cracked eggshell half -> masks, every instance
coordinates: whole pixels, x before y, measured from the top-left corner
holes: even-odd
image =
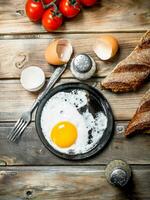
[[[102,60],[108,60],[115,56],[117,52],[119,47],[118,42],[116,38],[110,35],[103,35],[96,39],[94,46],[93,44],[93,49],[97,56]]]
[[[48,63],[54,65],[61,65],[65,64],[69,61],[71,56],[73,52],[73,49],[71,44],[69,40],[65,39],[56,39],[52,41],[46,49],[45,54],[45,58]]]
[[[39,90],[44,86],[45,82],[45,75],[43,71],[40,67],[35,66],[31,66],[26,68],[22,71],[20,81],[22,85],[24,88],[25,89],[32,92],[35,92]]]

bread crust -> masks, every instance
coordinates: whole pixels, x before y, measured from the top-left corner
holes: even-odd
[[[138,108],[132,119],[129,123],[125,132],[125,136],[127,136],[131,135],[135,133],[145,132],[149,133],[150,131],[150,88],[145,94],[142,99]]]
[[[149,78],[150,76],[150,31],[147,31],[141,39],[139,43],[129,56],[120,62],[114,69],[101,83],[102,87],[105,89],[109,89],[113,91],[114,92],[123,92],[134,91],[141,87],[145,80]]]

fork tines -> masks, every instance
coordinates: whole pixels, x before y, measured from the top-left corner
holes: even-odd
[[[25,129],[28,124],[23,118],[20,118],[16,123],[12,130],[8,136],[8,140],[13,142],[17,140],[17,138],[19,138]]]

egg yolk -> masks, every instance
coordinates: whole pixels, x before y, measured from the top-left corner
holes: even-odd
[[[70,146],[74,144],[77,138],[77,130],[75,126],[72,123],[65,121],[61,122],[60,122],[53,127],[51,134],[51,138],[54,143],[58,146],[62,148],[70,147]]]

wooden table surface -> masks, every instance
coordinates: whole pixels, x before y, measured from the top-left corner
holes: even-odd
[[[101,91],[108,100],[112,108],[115,118],[115,130],[113,138],[106,148],[96,156],[87,160],[74,162],[61,159],[50,153],[43,145],[38,137],[35,129],[34,120],[26,130],[22,138],[18,144],[13,144],[7,141],[7,136],[15,122],[23,111],[27,110],[37,96],[37,94],[30,93],[24,90],[21,85],[19,79],[22,69],[30,65],[37,65],[42,67],[47,77],[52,76],[53,68],[46,63],[43,56],[45,48],[52,39],[62,37],[69,38],[74,46],[75,54],[83,52],[92,56],[97,63],[98,69],[97,73],[93,79],[86,82],[100,89],[100,82],[113,68],[117,63],[128,55],[134,48],[145,31],[150,29],[150,0],[102,0],[95,6],[89,9],[85,9],[79,16],[71,21],[68,20],[57,32],[52,34],[45,32],[41,25],[37,25],[30,22],[26,16],[24,10],[25,0],[0,0],[0,200],[23,200],[27,199],[42,200],[128,200],[150,200],[150,140],[148,135],[142,134],[129,139],[124,138],[124,131],[127,124],[133,115],[144,93],[150,86],[150,82],[146,83],[143,87],[136,92],[121,94],[114,94],[108,91]],[[128,189],[121,190],[108,184],[105,178],[104,173],[105,166],[111,159],[122,159],[127,161],[131,166],[133,170],[133,178],[132,183]],[[97,36],[108,33],[113,35],[119,40],[120,48],[118,55],[113,60],[106,62],[100,61],[93,52],[91,47],[94,40]],[[76,81],[68,69],[64,74],[59,84],[65,82]]]

